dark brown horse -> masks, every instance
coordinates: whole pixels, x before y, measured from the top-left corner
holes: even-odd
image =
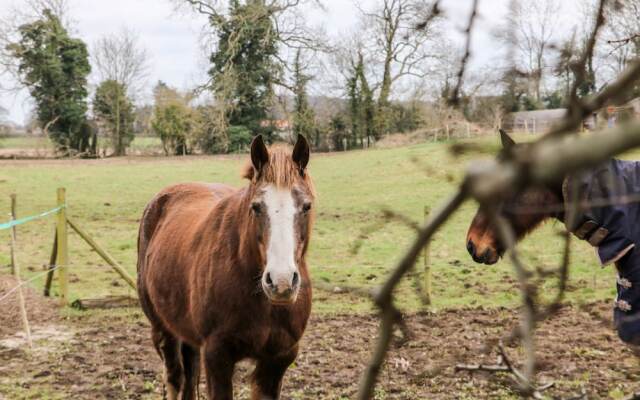
[[[636,346],[640,345],[640,251],[637,246],[640,235],[640,205],[636,202],[625,202],[624,199],[640,196],[640,162],[611,159],[603,164],[593,167],[544,186],[525,188],[502,200],[499,206],[499,212],[512,227],[518,241],[545,220],[551,218],[564,222],[567,229],[580,239],[588,241],[594,247],[602,265],[614,264],[618,274],[616,282],[617,296],[613,309],[615,326],[622,341]],[[477,263],[495,264],[505,251],[505,246],[498,237],[497,230],[481,207],[472,222],[467,235],[467,249]],[[499,157],[506,156],[518,145],[502,130],[501,137],[504,149]]]
[[[279,399],[284,373],[297,356],[299,341],[305,329],[311,307],[311,290],[305,257],[312,227],[314,192],[312,181],[306,169],[309,158],[308,142],[300,135],[292,151],[283,146],[267,148],[259,135],[251,144],[251,165],[246,171],[247,187],[239,189],[220,184],[181,184],[165,188],[146,206],[140,227],[138,245],[138,288],[141,305],[151,324],[153,343],[164,363],[166,392],[170,399],[193,400],[198,382],[202,356],[209,399],[233,399],[232,378],[235,364],[242,359],[253,359],[257,363],[252,378],[252,399]]]
[[[550,218],[562,219],[563,213],[558,211],[558,206],[563,204],[562,185],[563,179],[546,186],[534,187],[529,187],[519,192],[515,193],[509,198],[503,199],[499,211],[510,224],[518,240],[520,240],[544,221]],[[506,250],[504,245],[499,239],[496,228],[491,224],[488,216],[481,207],[475,215],[467,234],[467,250],[476,262],[490,265],[497,263]],[[502,129],[500,132],[503,149],[499,157],[504,157],[517,145]]]

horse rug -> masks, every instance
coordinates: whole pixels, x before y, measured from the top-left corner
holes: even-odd
[[[640,344],[640,162],[612,159],[596,167],[567,177],[563,183],[563,194],[565,206],[564,222],[568,230],[576,235],[579,239],[588,241],[594,247],[602,265],[615,264],[618,273],[617,284],[617,296],[614,306],[614,322],[620,338],[627,343]]]

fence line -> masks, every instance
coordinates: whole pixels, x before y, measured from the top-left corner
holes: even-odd
[[[63,305],[69,305],[68,290],[68,273],[67,269],[69,265],[68,256],[68,235],[67,224],[102,258],[124,279],[131,288],[136,289],[135,279],[103,248],[84,230],[77,223],[70,220],[67,215],[66,192],[65,188],[57,188],[57,205],[55,208],[30,216],[18,219],[13,218],[9,221],[4,223],[0,223],[0,230],[12,228],[15,230],[16,226],[52,215],[56,215],[56,226],[54,240],[54,246],[47,271],[35,276],[48,275],[45,285],[45,297],[49,294],[54,271],[58,270],[58,279],[60,290],[60,298]],[[10,291],[0,298],[1,300],[23,285],[20,283],[18,286]],[[18,282],[22,281],[17,276]],[[31,279],[25,282],[29,282],[35,279]],[[15,198],[14,194],[11,199]]]
[[[0,296],[0,303],[21,287],[40,278],[45,275],[49,273],[49,271],[56,270],[61,266],[55,266],[43,272],[35,275],[30,278],[26,280],[20,280],[18,285],[12,288],[4,294],[5,295]]]
[[[61,266],[52,266],[46,270],[36,274],[25,280],[20,279],[18,285],[14,286],[0,297],[0,304],[13,293],[17,291],[21,287],[25,286],[27,284],[37,280],[50,273],[59,269]],[[92,265],[76,265],[72,267],[73,269],[82,268],[96,268]]]
[[[63,205],[57,207],[53,209],[34,215],[17,219],[13,219],[9,221],[4,223],[0,223],[0,230],[8,229],[31,221],[39,219],[58,212],[65,207],[64,203]]]

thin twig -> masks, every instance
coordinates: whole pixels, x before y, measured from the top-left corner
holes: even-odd
[[[515,270],[519,282],[523,308],[521,322],[521,335],[525,353],[525,364],[524,375],[520,377],[519,381],[522,391],[526,394],[531,394],[531,390],[534,386],[535,372],[535,350],[534,333],[536,321],[536,317],[535,302],[532,296],[528,280],[528,274],[518,255],[515,236],[513,230],[503,217],[497,214],[495,208],[488,208],[490,217],[498,229],[498,232],[502,241],[509,250],[510,257]],[[500,347],[503,354],[504,350]],[[505,353],[502,357],[506,357]]]
[[[394,220],[399,222],[411,229],[417,233],[420,231],[420,224],[409,217],[405,215],[387,208],[384,208],[382,211],[384,217],[388,220]]]
[[[466,69],[471,52],[472,34],[473,29],[477,15],[479,0],[474,0],[472,7],[472,10],[467,27],[465,31],[466,37],[465,53],[461,61],[460,68],[457,75],[457,82],[455,87],[452,92],[448,101],[450,105],[455,106],[459,105],[459,93],[462,87],[463,82]]]
[[[454,368],[455,372],[462,371],[472,371],[495,372],[509,372],[510,368],[501,362],[502,358],[501,357],[497,364],[457,364]]]
[[[391,338],[393,327],[397,321],[400,314],[393,302],[393,292],[403,277],[414,265],[421,252],[422,248],[429,242],[433,235],[450,216],[458,209],[468,196],[465,190],[459,190],[443,207],[440,211],[433,214],[420,232],[407,252],[394,269],[385,283],[375,297],[375,303],[381,311],[382,318],[378,340],[373,354],[360,383],[357,399],[366,400],[372,398],[375,384],[388,350]]]
[[[417,30],[423,30],[427,28],[433,20],[440,16],[441,12],[442,12],[440,8],[440,0],[436,0],[431,8],[430,12],[429,12],[424,20],[417,24],[415,28]]]
[[[605,6],[608,0],[600,0],[599,3],[594,27],[589,37],[585,48],[579,60],[573,66],[575,78],[569,93],[570,99],[568,107],[568,119],[581,120],[584,118],[583,113],[584,106],[581,99],[578,96],[578,89],[587,79],[587,64],[592,60],[598,34],[605,21],[604,14]],[[563,133],[560,131],[555,131],[556,134]]]

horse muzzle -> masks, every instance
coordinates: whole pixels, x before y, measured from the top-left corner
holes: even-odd
[[[296,271],[290,274],[276,276],[268,272],[264,273],[262,281],[262,288],[265,294],[272,304],[277,305],[289,305],[295,303],[300,287],[300,278],[299,273]]]
[[[467,244],[467,249],[469,253],[475,262],[488,265],[492,265],[497,263],[504,252],[494,248],[488,246],[480,248],[474,244],[473,240],[469,240]]]

